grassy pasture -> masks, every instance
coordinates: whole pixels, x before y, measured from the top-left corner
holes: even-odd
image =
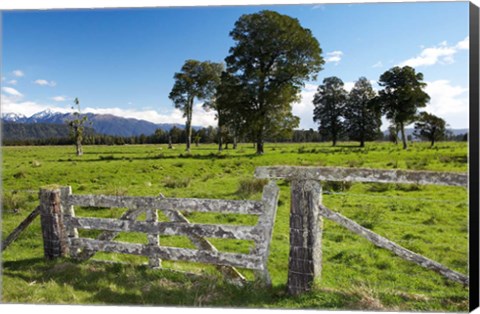
[[[464,311],[468,310],[468,288],[447,280],[435,273],[403,260],[329,221],[324,222],[323,249],[323,271],[314,291],[298,297],[285,296],[289,243],[289,184],[278,180],[281,190],[269,260],[269,269],[273,282],[272,290],[260,289],[254,282],[241,289],[227,284],[213,267],[197,264],[163,261],[164,267],[196,273],[200,277],[162,270],[152,270],[140,264],[147,262],[145,258],[115,254],[97,253],[95,257],[129,264],[116,264],[93,262],[77,263],[67,258],[51,262],[44,261],[40,225],[38,218],[2,255],[2,303],[120,304],[334,309]],[[75,157],[74,147],[2,147],[2,208],[2,238],[6,237],[38,204],[37,188],[47,185],[71,185],[75,194],[114,194],[118,195],[183,197],[237,199],[260,199],[262,182],[252,180],[256,166],[274,165],[330,166],[467,172],[467,143],[439,143],[432,149],[425,143],[415,143],[406,151],[390,143],[367,143],[366,148],[357,148],[355,143],[343,143],[335,149],[328,144],[266,144],[264,156],[256,156],[252,144],[241,144],[238,149],[217,153],[215,144],[193,147],[191,154],[185,153],[183,144],[170,151],[166,145],[104,146],[87,146],[83,157]],[[465,275],[468,271],[468,194],[465,188],[390,184],[333,183],[325,182],[323,200],[325,205],[411,250],[441,263]],[[191,214],[187,217],[193,222],[237,224],[254,224],[256,220],[239,215]],[[209,239],[219,250],[247,253],[252,244],[247,241]],[[77,216],[118,218],[125,209],[102,209],[76,208]],[[194,248],[185,237],[161,237],[161,244]],[[147,243],[146,236],[142,234],[120,234],[119,241]],[[80,231],[84,235],[95,236],[95,231]],[[252,280],[252,273],[242,271]]]

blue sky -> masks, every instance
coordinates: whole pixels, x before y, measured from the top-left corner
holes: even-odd
[[[83,112],[107,113],[159,122],[184,122],[181,112],[176,111],[167,96],[173,85],[173,74],[180,69],[186,59],[223,61],[233,43],[229,35],[237,19],[243,14],[254,13],[264,9],[274,10],[298,19],[303,27],[309,28],[320,43],[326,63],[316,82],[307,82],[302,94],[302,101],[293,105],[293,112],[301,118],[300,128],[317,128],[312,119],[313,106],[311,101],[316,88],[326,76],[337,76],[344,81],[347,89],[361,76],[365,76],[378,88],[376,81],[383,72],[396,65],[411,65],[424,74],[431,100],[426,110],[442,117],[454,128],[468,128],[468,2],[440,2],[436,3],[392,3],[249,6],[218,6],[183,8],[163,8],[8,11],[2,11],[2,79],[1,83],[2,113],[13,112],[28,115],[49,108],[55,111],[69,111],[75,97],[79,97]],[[215,125],[214,112],[204,112],[197,102],[193,120],[196,125]]]

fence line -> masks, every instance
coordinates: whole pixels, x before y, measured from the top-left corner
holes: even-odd
[[[323,195],[329,195],[336,196],[338,195],[343,196],[366,197],[372,198],[387,199],[396,199],[404,201],[420,201],[436,203],[460,204],[467,204],[468,206],[468,201],[458,201],[438,200],[426,198],[408,197],[407,197],[396,195],[390,195],[386,196],[382,195],[376,195],[360,193],[340,192],[323,191]]]
[[[315,279],[320,277],[322,260],[321,245],[324,225],[321,216],[331,219],[350,230],[366,238],[374,244],[391,250],[396,254],[408,260],[436,271],[453,280],[468,285],[468,277],[453,271],[438,263],[403,248],[363,227],[349,219],[331,211],[322,204],[322,194],[321,181],[397,183],[418,184],[426,184],[468,187],[468,175],[463,173],[421,171],[391,170],[352,168],[278,166],[270,167],[256,167],[255,174],[256,178],[277,179],[285,179],[290,182],[291,195],[290,238],[294,237],[300,232],[306,240],[302,247],[295,249],[290,249],[287,289],[290,294],[296,294],[311,290]],[[317,251],[316,245],[320,245],[320,252]],[[303,206],[304,210],[297,210]]]
[[[320,211],[321,215],[339,224],[353,232],[365,238],[377,246],[390,250],[395,254],[407,260],[415,263],[421,266],[435,271],[452,280],[456,281],[465,285],[469,285],[469,278],[466,276],[450,269],[442,265],[423,256],[406,249],[399,245],[361,226],[353,221],[338,213],[333,211],[322,205],[320,205]]]

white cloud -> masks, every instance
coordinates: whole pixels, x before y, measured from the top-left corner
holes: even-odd
[[[184,124],[185,122],[182,111],[178,109],[174,109],[170,112],[160,113],[155,110],[141,110],[117,108],[95,108],[87,107],[82,111],[100,114],[110,114],[121,117],[139,119],[149,121],[155,123],[175,123]],[[192,125],[197,126],[216,126],[217,122],[215,118],[215,111],[205,111],[203,108],[201,103],[195,104],[192,117]]]
[[[72,110],[69,108],[65,108],[54,106],[47,104],[41,104],[36,102],[30,101],[23,101],[18,97],[13,97],[6,95],[2,93],[1,95],[2,113],[14,113],[21,114],[26,116],[30,116],[34,114],[47,109],[51,109],[52,111],[63,112],[69,112]]]
[[[450,64],[455,62],[454,57],[460,50],[464,50],[468,49],[469,43],[469,37],[466,37],[465,39],[452,46],[448,46],[448,42],[444,41],[437,46],[434,47],[424,48],[418,56],[411,58],[400,63],[400,66],[405,66],[407,65],[413,67],[425,66],[429,66],[434,65],[438,63],[443,64]]]
[[[378,61],[378,62],[371,66],[374,68],[378,68],[383,67],[383,65],[382,61]]]
[[[51,99],[58,102],[66,101],[68,99],[64,96],[54,96],[56,97],[52,97]]]
[[[425,110],[440,116],[444,116],[446,119],[448,114],[464,113],[468,122],[469,101],[468,88],[460,86],[452,86],[448,80],[439,80],[431,82],[426,82],[427,84],[425,91],[429,95],[431,99]]]
[[[341,60],[343,55],[343,52],[341,51],[333,51],[326,54],[325,62],[328,63],[335,63],[336,66]]]
[[[56,86],[56,82],[52,81],[48,81],[43,79],[38,79],[33,82],[36,84],[42,86],[48,86],[52,87]]]
[[[17,83],[17,80],[11,80],[7,82],[7,84],[14,85],[18,84]]]
[[[348,92],[350,92],[353,88],[355,84],[355,82],[344,82],[344,89]]]
[[[468,50],[469,48],[469,36],[466,37],[466,38],[458,43],[457,42],[456,48],[460,50]]]
[[[314,106],[312,102],[315,94],[317,90],[317,85],[311,84],[306,84],[301,93],[301,101],[292,104],[292,111],[294,115],[300,117],[300,122],[299,129],[309,129],[311,128],[316,129],[319,127],[313,121],[313,114]]]
[[[16,97],[23,97],[23,96],[20,92],[15,89],[11,87],[2,87],[2,91],[8,94],[9,95]]]
[[[16,70],[12,71],[12,74],[16,77],[23,77],[24,75],[23,71],[19,70]]]

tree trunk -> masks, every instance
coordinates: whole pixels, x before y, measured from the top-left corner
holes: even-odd
[[[235,134],[233,137],[233,149],[236,149],[237,147],[237,139]]]
[[[228,149],[228,139],[225,143],[225,149]]]
[[[260,137],[257,138],[256,147],[256,154],[258,155],[262,155],[264,154],[263,143],[263,139]]]
[[[172,149],[173,148],[172,143],[172,139],[170,135],[168,137],[168,149]]]
[[[82,144],[80,139],[77,139],[76,144],[76,154],[77,156],[81,156],[83,155]]]
[[[190,100],[189,98],[188,104],[187,115],[186,114],[187,119],[186,124],[187,137],[186,146],[186,151],[189,152],[190,152],[191,145],[192,127],[192,122],[193,102],[193,98],[192,96]]]
[[[221,133],[221,129],[219,126],[218,137],[218,150],[220,153],[223,149],[223,139]]]
[[[407,140],[405,134],[404,126],[403,123],[400,123],[401,133],[403,145],[403,149],[407,149],[408,148],[407,144]]]
[[[191,136],[192,132],[191,121],[192,120],[188,121],[186,126],[187,128],[187,133],[186,150],[188,152],[190,152],[191,144]]]

